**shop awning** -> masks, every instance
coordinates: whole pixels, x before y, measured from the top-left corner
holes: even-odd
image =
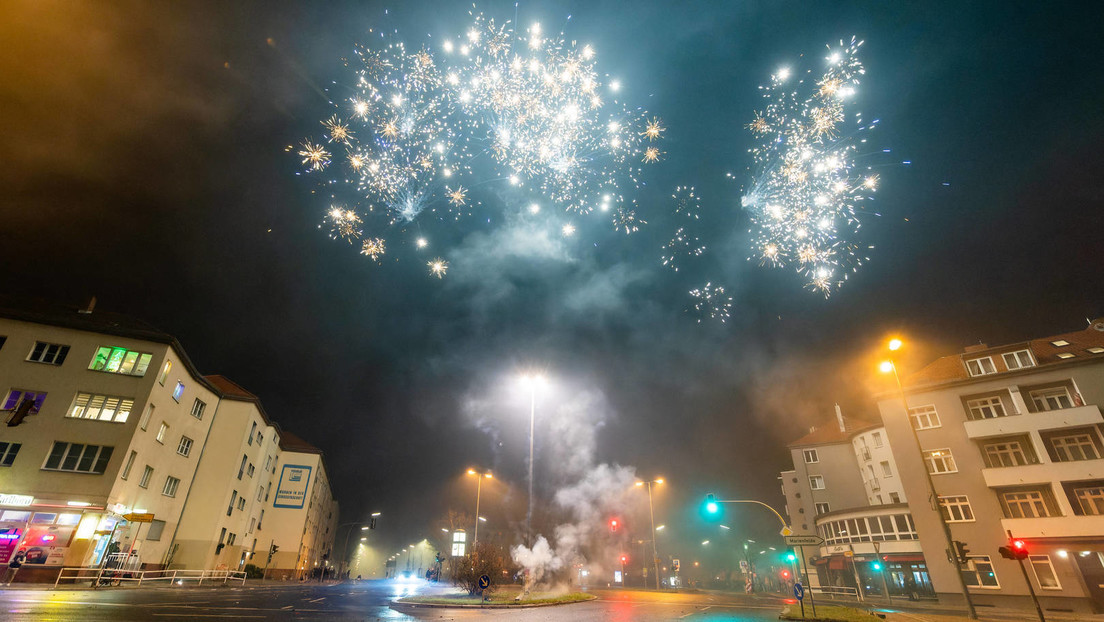
[[[828,568],[831,570],[842,570],[845,566],[845,558],[842,556],[833,556],[829,558],[829,563]]]

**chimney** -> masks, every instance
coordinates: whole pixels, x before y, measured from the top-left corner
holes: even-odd
[[[92,296],[89,300],[85,308],[78,311],[79,313],[84,314],[91,314],[93,311],[97,301],[95,296]]]
[[[836,402],[835,407],[836,416],[839,427],[841,433],[847,432],[845,423],[840,406]]]

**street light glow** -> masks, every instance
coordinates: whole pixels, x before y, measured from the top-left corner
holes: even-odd
[[[900,338],[893,338],[889,340],[888,345],[889,350],[893,351],[897,351],[902,347],[903,343]]]
[[[375,512],[371,514],[371,517],[377,517],[381,516],[381,512]]]
[[[710,540],[705,540],[701,542],[702,546],[705,546],[710,544]]]
[[[664,529],[665,527],[665,525],[660,525],[655,528],[656,531],[660,531]]]
[[[879,366],[880,371],[883,373],[891,373],[894,369],[894,365],[892,361],[886,361],[882,362]]]
[[[730,530],[731,529],[729,526],[725,525],[721,524],[723,525],[719,525],[719,527],[726,530]]]

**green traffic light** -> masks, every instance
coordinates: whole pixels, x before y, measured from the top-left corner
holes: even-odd
[[[720,507],[716,500],[714,495],[711,493],[707,494],[704,508],[707,514],[714,515],[718,514],[720,510]]]
[[[875,571],[879,571],[882,569],[882,565],[879,563],[875,562],[872,566]]]
[[[789,562],[794,562],[796,561],[796,557],[794,553],[788,553],[786,556],[786,560]]]

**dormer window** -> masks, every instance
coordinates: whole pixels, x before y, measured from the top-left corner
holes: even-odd
[[[966,365],[970,375],[973,376],[978,376],[992,374],[996,372],[995,366],[991,357],[983,357],[981,358],[966,360]]]
[[[1069,341],[1064,340],[1060,339],[1059,340],[1051,341],[1050,343],[1054,346],[1058,347],[1062,347],[1070,345]]]
[[[1058,352],[1057,357],[1061,359],[1066,359],[1073,358],[1076,356],[1072,353],[1064,352],[1063,353],[1059,353]]]
[[[1093,354],[1097,354],[1104,353],[1104,348],[1100,347],[1091,347],[1086,349],[1086,351]]]
[[[1010,371],[1030,367],[1034,367],[1035,363],[1029,351],[1025,349],[1002,354],[1002,357],[1008,370]]]

